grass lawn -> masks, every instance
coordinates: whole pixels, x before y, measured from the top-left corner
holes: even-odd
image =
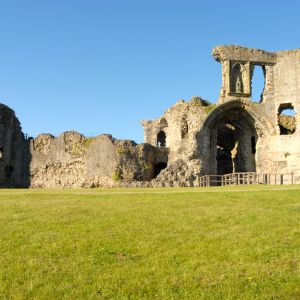
[[[126,189],[52,190],[0,190],[0,299],[300,299],[300,186],[269,187],[257,186],[251,187],[148,189],[130,190]]]

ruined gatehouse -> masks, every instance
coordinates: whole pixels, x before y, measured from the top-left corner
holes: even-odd
[[[47,134],[42,134],[35,138],[26,138],[22,132],[20,124],[13,111],[5,105],[0,105],[0,187],[69,187],[160,186],[198,186],[200,176],[211,174],[224,174],[238,172],[250,172],[274,174],[293,173],[295,181],[300,183],[300,134],[297,127],[299,117],[297,113],[300,109],[300,49],[277,52],[270,52],[237,46],[220,46],[213,49],[213,56],[222,66],[222,84],[219,98],[215,104],[195,96],[189,101],[180,100],[159,118],[151,121],[143,120],[144,134],[144,143],[140,144],[127,140],[117,140],[109,135],[101,135],[92,138],[88,138],[76,132],[66,132],[57,137]],[[265,85],[259,102],[252,102],[252,82],[254,70],[258,65],[263,70]],[[285,111],[292,112],[285,115]]]

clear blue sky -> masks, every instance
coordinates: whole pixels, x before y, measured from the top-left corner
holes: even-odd
[[[109,133],[118,138],[128,138],[141,142],[143,138],[143,131],[139,120],[157,118],[169,107],[181,98],[188,100],[195,95],[214,102],[218,99],[221,80],[221,66],[211,58],[211,51],[214,46],[222,44],[234,44],[274,51],[300,47],[300,1],[295,0],[277,1],[240,1],[138,0],[11,0],[0,1],[0,101],[14,109],[22,124],[24,132],[32,136],[46,131],[57,135],[67,130],[76,130],[88,136],[103,133]]]

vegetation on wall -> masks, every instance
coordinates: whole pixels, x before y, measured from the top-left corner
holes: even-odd
[[[280,115],[278,117],[278,124],[280,128],[280,132],[283,134],[292,134],[295,132],[296,128],[296,120],[294,116]]]
[[[216,108],[216,104],[211,104],[202,108],[204,109],[206,113],[210,113],[212,111]]]

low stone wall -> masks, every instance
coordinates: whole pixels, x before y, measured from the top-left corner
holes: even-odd
[[[121,182],[144,181],[150,181],[154,176],[155,165],[160,162],[167,162],[167,154],[166,149],[159,149],[148,144],[141,144],[137,145],[135,142],[127,140],[116,140],[110,135],[101,135],[92,138],[88,138],[79,133],[73,132],[66,132],[56,138],[49,134],[41,134],[36,138],[31,140],[30,145],[31,160],[30,165],[30,187],[37,188],[54,188],[59,187],[68,188],[75,187],[113,187],[118,186]]]

